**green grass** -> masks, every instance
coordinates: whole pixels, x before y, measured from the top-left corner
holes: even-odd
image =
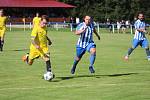
[[[29,51],[30,39],[30,30],[24,31],[20,30],[16,30],[11,32],[7,30],[4,51],[5,52],[0,52],[0,100],[150,100],[150,62],[147,61],[145,51],[139,47],[135,50],[131,56],[129,61],[127,62],[123,60],[123,57],[127,51],[128,47],[130,46],[133,35],[127,34],[104,34],[105,30],[101,30],[101,39],[99,42],[95,36],[95,42],[97,45],[97,58],[95,64],[95,68],[96,72],[93,76],[88,70],[89,62],[89,54],[87,53],[84,55],[81,61],[78,65],[75,75],[71,75],[70,71],[73,61],[75,53],[75,45],[78,37],[71,32],[58,30],[60,31],[51,30],[48,34],[51,38],[54,44],[50,48],[51,55],[52,69],[56,76],[56,78],[51,82],[46,81],[42,79],[42,76],[45,71],[45,64],[42,59],[37,59],[31,67],[27,65],[20,60],[22,56]]]

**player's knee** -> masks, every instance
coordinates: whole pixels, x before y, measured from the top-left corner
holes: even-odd
[[[45,62],[50,60],[50,54],[48,53],[46,54],[44,54],[43,57],[42,57]]]
[[[81,58],[77,57],[75,57],[76,62],[77,61],[80,61]]]
[[[50,58],[48,57],[43,57],[43,59],[45,62],[50,60]]]
[[[91,48],[90,51],[91,54],[96,54],[96,48]]]
[[[4,36],[2,36],[0,38],[2,42],[4,40]]]

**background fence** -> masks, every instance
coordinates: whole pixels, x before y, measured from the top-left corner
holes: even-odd
[[[132,25],[125,25],[122,27],[123,26],[118,27],[117,24],[112,24],[108,25],[104,23],[95,23],[94,26],[95,24],[95,28],[96,28],[98,33],[101,33],[101,29],[102,30],[107,33],[122,33],[133,34],[134,32],[134,26]],[[49,22],[48,27],[50,30],[63,31],[61,30],[66,31],[75,31],[77,24],[73,23],[69,23],[55,22]],[[21,29],[25,31],[31,29],[32,29],[32,24],[31,22],[27,22],[23,23],[24,22],[13,23],[9,22],[11,23],[7,23],[7,25],[6,25],[9,31],[13,31],[13,29]],[[147,27],[147,31],[150,32],[150,27],[148,24]]]

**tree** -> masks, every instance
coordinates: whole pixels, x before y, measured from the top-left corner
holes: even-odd
[[[150,18],[150,5],[149,0],[59,0],[59,1],[74,5],[75,6],[77,6],[69,11],[68,10],[68,14],[75,17],[83,17],[85,15],[89,15],[93,17],[97,21],[103,21],[109,18],[115,21],[119,19],[129,20],[133,20],[133,19],[138,12],[141,11],[145,13],[146,18]]]

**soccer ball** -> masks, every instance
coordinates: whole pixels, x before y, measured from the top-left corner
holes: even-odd
[[[50,81],[56,76],[51,72],[46,72],[44,75],[44,80]]]

